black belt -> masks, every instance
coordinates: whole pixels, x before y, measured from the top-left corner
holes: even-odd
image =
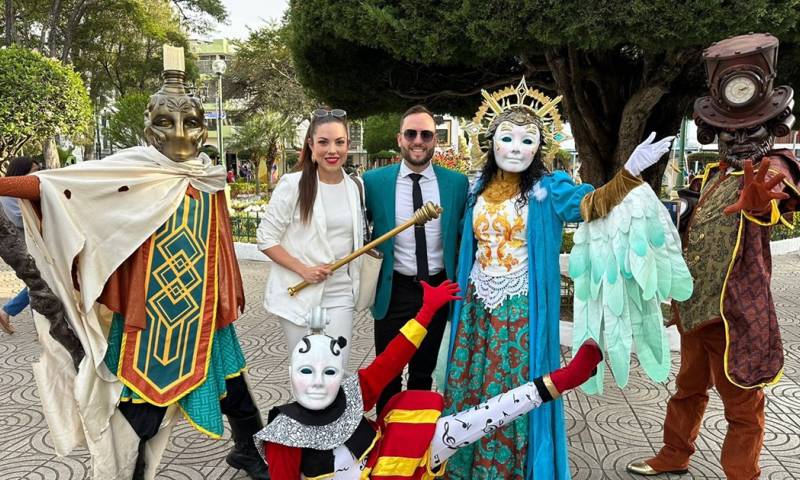
[[[402,274],[396,271],[393,271],[393,280],[398,280],[403,282],[412,283],[420,283],[416,275],[412,276]],[[448,278],[444,269],[434,274],[429,275],[429,279],[428,282],[432,285],[437,285]]]

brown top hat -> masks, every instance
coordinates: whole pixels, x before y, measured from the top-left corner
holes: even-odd
[[[732,37],[713,44],[703,52],[709,86],[711,95],[695,100],[694,111],[696,119],[714,127],[733,129],[747,128],[762,124],[780,115],[790,115],[793,104],[793,91],[791,87],[781,86],[773,89],[773,82],[776,76],[776,68],[779,40],[767,32]]]

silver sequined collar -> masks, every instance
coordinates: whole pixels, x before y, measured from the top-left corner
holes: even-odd
[[[337,421],[321,426],[312,426],[304,424],[283,414],[279,414],[264,428],[254,435],[257,445],[261,442],[270,442],[296,448],[309,448],[317,450],[331,450],[347,441],[354,433],[364,415],[363,403],[358,375],[352,375],[343,381],[342,386],[346,399],[345,410]]]

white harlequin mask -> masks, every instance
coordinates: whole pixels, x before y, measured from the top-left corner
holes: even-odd
[[[312,410],[322,410],[331,405],[337,397],[344,375],[344,370],[342,350],[346,345],[346,341],[342,336],[337,340],[326,335],[314,334],[305,337],[293,348],[291,357],[290,376],[293,394],[296,401],[305,408]]]
[[[507,172],[517,173],[525,171],[532,163],[535,155],[541,144],[541,134],[539,129],[535,124],[517,125],[508,121],[504,121],[498,127],[493,137],[493,144],[495,161],[500,169]]]

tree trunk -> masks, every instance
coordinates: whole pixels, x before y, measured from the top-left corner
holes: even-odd
[[[257,155],[254,155],[255,161],[254,169],[255,179],[255,194],[260,196],[260,169],[261,157]]]
[[[89,6],[94,3],[95,0],[80,0],[74,10],[68,21],[67,26],[64,32],[64,39],[62,48],[61,61],[64,63],[69,63],[73,38],[78,27]]]
[[[97,157],[96,146],[96,142],[92,142],[84,146],[83,153],[83,160],[86,161],[95,160]]]
[[[581,164],[580,173],[582,181],[598,186],[607,182],[618,172],[634,149],[649,132],[649,125],[658,125],[656,132],[658,138],[676,133],[683,112],[667,102],[671,88],[676,79],[696,64],[701,65],[699,51],[681,51],[649,57],[644,53],[631,48],[605,52],[585,52],[569,47],[564,49],[546,51],[546,58],[558,90],[563,96],[563,109],[570,124]],[[664,160],[646,172],[646,177],[658,193],[665,164]],[[686,108],[685,102],[681,102],[679,108]]]
[[[50,324],[49,334],[57,341],[64,346],[72,358],[74,366],[77,371],[81,361],[85,356],[85,352],[79,340],[70,326],[63,304],[44,281],[32,257],[28,255],[24,240],[16,226],[0,214],[0,243],[3,247],[0,251],[0,258],[12,268],[16,274],[28,287],[32,308],[49,320]]]
[[[62,5],[61,0],[53,0],[51,8],[49,26],[49,31],[47,39],[49,56],[53,58],[57,58],[57,42],[58,28],[60,21]]]
[[[48,170],[49,169],[55,169],[61,167],[60,160],[58,153],[56,141],[54,137],[49,137],[43,141],[43,152],[44,162]]]
[[[11,46],[15,41],[15,16],[13,0],[5,0],[5,46]]]

